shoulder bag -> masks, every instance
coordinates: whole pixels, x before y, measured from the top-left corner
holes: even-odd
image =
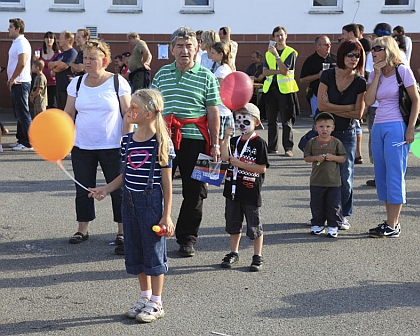
[[[399,107],[404,121],[406,125],[408,125],[410,117],[411,112],[412,102],[403,83],[400,75],[398,69],[400,64],[396,66],[396,76],[398,84],[399,90]],[[420,126],[420,120],[418,115],[415,125],[415,129],[416,128]],[[416,88],[419,92],[419,88],[416,82]]]

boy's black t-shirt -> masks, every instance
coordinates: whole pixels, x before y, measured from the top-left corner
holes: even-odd
[[[261,190],[264,180],[265,174],[261,174],[244,170],[239,167],[236,182],[236,190],[234,200],[242,203],[260,206],[262,205]],[[251,138],[250,138],[246,149],[240,160],[247,163],[265,165],[268,169],[269,165],[267,152],[267,143],[260,137],[257,135]],[[227,198],[232,199],[232,194],[233,166],[229,166],[227,171],[223,195]],[[235,152],[236,144],[239,136],[231,138],[230,143],[230,148],[233,156]],[[240,140],[237,149],[238,155],[241,153],[246,140]]]

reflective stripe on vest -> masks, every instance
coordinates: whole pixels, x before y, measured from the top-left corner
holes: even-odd
[[[277,74],[277,81],[280,93],[286,94],[300,91],[294,78],[294,70],[289,70],[286,76],[281,74]],[[274,55],[270,52],[266,52],[266,58],[269,68],[269,69],[273,70],[277,68],[277,62]],[[280,58],[283,63],[291,53],[294,52],[298,55],[297,51],[287,45],[285,49],[284,49]],[[263,86],[263,91],[264,93],[268,92],[270,86],[273,80],[273,75],[267,76]]]

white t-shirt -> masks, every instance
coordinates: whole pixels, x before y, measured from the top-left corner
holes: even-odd
[[[406,53],[407,63],[404,63],[408,66],[410,66],[411,57],[412,51],[412,41],[410,37],[406,36],[403,38],[405,39],[406,49]]]
[[[118,98],[115,92],[113,76],[101,85],[97,87],[90,87],[83,85],[88,74],[84,74],[76,99],[75,106],[78,113],[75,120],[76,132],[76,136],[75,145],[81,149],[90,150],[120,148],[120,143],[122,135],[123,125]],[[118,75],[119,81],[119,88],[118,93],[120,97],[127,95],[131,95],[131,89],[128,83],[122,76]],[[70,83],[67,88],[67,92],[69,96],[76,97],[76,88],[79,77],[75,77]]]
[[[217,78],[221,78],[223,79],[232,72],[232,71],[228,64],[224,64],[220,66],[219,66],[215,72],[214,74],[216,77]],[[224,104],[220,104],[219,106],[218,104],[219,112],[220,116],[228,116],[232,114],[231,110],[228,109]]]
[[[8,63],[7,70],[9,81],[14,72],[18,63],[18,56],[21,54],[27,54],[27,60],[24,68],[20,75],[14,80],[17,82],[31,82],[32,79],[31,74],[31,55],[32,53],[30,44],[27,39],[23,35],[19,35],[16,39],[14,39],[8,53],[9,58],[8,59]]]

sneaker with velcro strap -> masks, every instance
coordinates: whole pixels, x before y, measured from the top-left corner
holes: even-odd
[[[165,314],[161,303],[154,302],[152,301],[148,301],[145,306],[137,316],[135,317],[136,321],[145,323],[149,323],[154,321],[164,316]]]
[[[239,255],[237,253],[231,252],[227,254],[226,254],[222,261],[221,266],[223,268],[231,268],[233,264],[238,263],[239,259]]]
[[[125,314],[128,318],[132,318],[132,319],[136,318],[136,317],[146,305],[149,300],[146,298],[142,297],[128,310],[127,310]]]

